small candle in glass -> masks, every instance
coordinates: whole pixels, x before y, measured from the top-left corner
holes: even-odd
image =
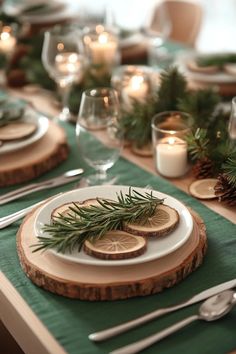
[[[13,36],[13,31],[11,27],[12,26],[3,26],[0,31],[0,52],[5,54],[6,55],[10,55],[13,51],[14,48],[16,44],[16,39],[14,35]]]
[[[176,112],[163,112],[154,116],[152,123],[152,137],[154,152],[155,165],[158,172],[165,177],[176,178],[183,176],[188,171],[188,151],[185,139],[186,134],[190,131],[191,117],[187,113],[174,111]]]
[[[118,39],[116,35],[101,25],[97,25],[96,27],[84,35],[84,42],[89,60],[91,64],[96,65],[103,65],[112,66],[117,64],[118,58]]]

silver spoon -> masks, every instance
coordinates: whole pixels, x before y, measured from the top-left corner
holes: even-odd
[[[198,315],[194,315],[184,319],[158,333],[136,342],[113,351],[109,354],[132,354],[137,353],[175,332],[189,324],[194,321],[198,320],[213,321],[218,319],[222,317],[228,313],[236,303],[236,293],[231,290],[227,290],[212,297],[211,297],[202,303],[203,304],[199,307],[199,311]]]

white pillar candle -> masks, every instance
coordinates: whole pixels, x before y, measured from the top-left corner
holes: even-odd
[[[112,65],[115,61],[118,44],[112,37],[111,39],[109,35],[107,32],[103,32],[97,37],[99,38],[95,41],[91,41],[90,45],[89,43],[91,54],[91,59],[93,64],[100,64],[105,63],[109,65]]]
[[[10,54],[13,50],[16,44],[16,39],[11,33],[11,28],[8,26],[4,26],[6,27],[3,27],[2,31],[0,34],[0,52],[7,54]]]
[[[127,107],[127,108],[132,107],[132,102],[134,99],[138,101],[143,102],[147,96],[149,87],[148,86],[147,82],[145,82],[144,77],[141,75],[135,75],[133,76],[132,76],[128,83],[128,85],[123,88],[121,95],[124,102]]]
[[[156,147],[156,165],[158,172],[164,176],[169,177],[176,178],[174,177],[179,177],[185,174],[187,170],[187,145],[185,141],[176,137],[169,137],[161,140]]]

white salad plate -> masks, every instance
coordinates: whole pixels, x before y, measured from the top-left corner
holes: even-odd
[[[47,252],[52,252],[55,256],[60,258],[65,261],[96,266],[113,266],[134,265],[155,260],[171,253],[183,245],[187,241],[191,234],[193,227],[193,219],[188,209],[178,200],[168,195],[152,190],[153,195],[159,198],[165,198],[164,203],[177,210],[179,214],[180,220],[177,228],[168,235],[163,237],[150,239],[148,240],[147,251],[143,254],[137,257],[123,260],[103,260],[95,258],[86,254],[83,250],[79,252],[75,250],[71,253],[59,253],[54,250],[50,250]],[[112,186],[100,186],[88,187],[70,191],[57,196],[41,207],[36,216],[34,226],[35,234],[38,236],[51,237],[43,230],[44,224],[50,224],[51,220],[51,215],[54,209],[66,203],[73,202],[81,202],[88,199],[101,198],[117,200],[117,194],[121,192],[125,194],[129,192],[129,186]],[[152,192],[147,189],[135,187],[131,188],[141,193]]]
[[[48,118],[30,109],[27,109],[25,113],[23,118],[14,122],[23,122],[34,123],[37,127],[34,133],[22,139],[20,139],[5,141],[4,140],[3,145],[0,146],[0,154],[3,154],[13,152],[20,149],[24,148],[34,143],[42,138],[46,133],[48,129],[49,123]]]

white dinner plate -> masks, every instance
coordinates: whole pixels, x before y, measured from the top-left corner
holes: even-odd
[[[212,54],[217,55],[217,53],[207,54],[201,54],[193,52],[188,52],[184,53],[184,52],[180,54],[176,60],[176,63],[179,67],[182,72],[188,77],[193,80],[211,84],[219,84],[236,83],[236,75],[234,75],[224,72],[218,72],[210,74],[191,71],[188,67],[187,65],[187,61],[196,59],[196,57],[214,55]]]
[[[49,250],[49,252],[53,252],[54,255],[66,261],[77,263],[99,266],[115,266],[132,265],[150,261],[160,258],[171,253],[177,249],[187,241],[191,234],[193,226],[192,216],[186,207],[178,200],[168,195],[153,190],[153,195],[160,198],[165,198],[165,204],[175,208],[179,214],[180,221],[176,229],[168,235],[160,238],[148,240],[147,251],[138,257],[121,260],[101,260],[88,255],[83,250],[79,253],[76,249],[71,253],[59,253],[54,250]],[[52,211],[56,208],[65,203],[83,201],[88,199],[92,199],[97,197],[109,199],[117,199],[117,194],[121,191],[124,193],[128,193],[130,187],[126,186],[94,186],[70,191],[56,197],[40,208],[35,220],[34,226],[35,234],[38,236],[42,236],[51,237],[43,231],[43,226],[46,224],[50,224]],[[142,193],[145,192],[150,192],[150,190],[136,187],[131,188]]]
[[[25,113],[23,118],[20,120],[22,121],[36,124],[37,128],[34,133],[27,137],[23,139],[14,140],[8,141],[4,141],[2,146],[1,144],[0,148],[0,154],[3,154],[16,151],[17,150],[21,149],[30,145],[42,138],[45,134],[47,132],[49,123],[48,118],[47,118],[36,112],[30,109],[27,109]]]

